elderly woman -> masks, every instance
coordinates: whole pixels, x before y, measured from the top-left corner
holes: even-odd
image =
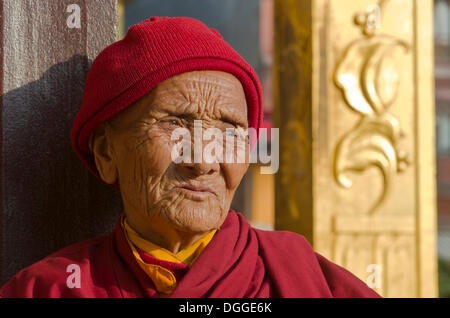
[[[111,234],[69,246],[22,270],[0,289],[1,297],[375,297],[379,296],[352,274],[316,253],[301,235],[288,232],[264,231],[252,228],[240,214],[230,210],[231,199],[248,167],[248,160],[239,163],[214,160],[186,160],[175,164],[172,151],[178,141],[172,137],[177,128],[194,131],[194,121],[201,121],[201,129],[216,128],[224,132],[259,128],[262,118],[262,103],[260,85],[255,72],[222,38],[219,33],[191,18],[153,18],[130,28],[125,38],[107,47],[95,60],[87,78],[82,106],[75,120],[72,131],[72,143],[75,151],[90,170],[104,182],[120,190],[125,210]],[[238,139],[238,134],[225,133],[227,137]],[[252,148],[256,140],[246,138]]]

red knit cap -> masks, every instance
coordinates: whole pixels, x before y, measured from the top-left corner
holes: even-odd
[[[71,137],[72,146],[77,154],[93,174],[99,177],[93,156],[88,146],[89,138],[96,128],[113,117],[149,92],[159,83],[180,73],[198,70],[217,70],[229,73],[239,79],[244,89],[247,102],[249,127],[255,128],[258,134],[262,119],[262,95],[258,77],[250,65],[230,46],[225,42],[217,31],[192,18],[179,17],[173,18],[165,18],[152,17],[151,19],[130,27],[124,39],[114,43],[103,50],[94,61],[87,77],[83,98],[82,106],[76,117],[72,128]]]

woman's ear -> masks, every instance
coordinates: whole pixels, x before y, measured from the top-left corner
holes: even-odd
[[[108,127],[106,125],[102,125],[96,129],[96,130],[91,136],[89,142],[89,146],[94,156],[96,166],[100,176],[102,180],[108,184],[113,184],[117,181],[118,177],[117,167],[116,163],[114,159],[111,142],[107,132]]]

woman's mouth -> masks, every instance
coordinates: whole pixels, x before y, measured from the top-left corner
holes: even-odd
[[[202,186],[197,186],[189,184],[182,184],[184,185],[179,185],[174,187],[173,190],[178,191],[183,193],[187,196],[193,199],[198,201],[203,200],[208,198],[212,195],[216,195],[216,194],[211,188]]]

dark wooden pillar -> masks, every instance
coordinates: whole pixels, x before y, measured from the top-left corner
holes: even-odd
[[[69,138],[72,122],[81,104],[85,79],[91,62],[101,50],[116,39],[117,27],[117,0],[41,0],[37,1],[21,0],[2,0],[0,4],[0,158],[0,198],[1,202],[0,217],[0,285],[21,269],[69,244],[109,232],[122,208],[119,194],[91,176],[72,151]]]

